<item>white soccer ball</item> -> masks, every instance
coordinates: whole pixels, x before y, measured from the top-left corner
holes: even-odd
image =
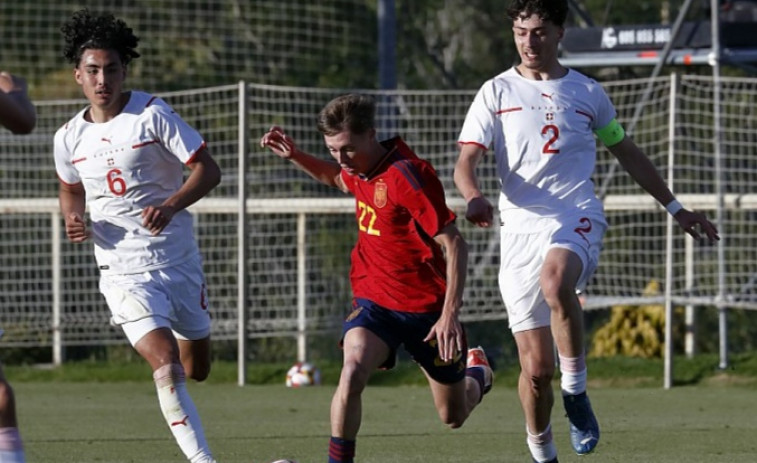
[[[288,371],[286,377],[286,386],[295,388],[319,385],[321,381],[320,370],[312,364],[308,362],[296,362]]]
[[[293,460],[284,459],[282,460],[277,460],[270,463],[297,463],[297,462]]]

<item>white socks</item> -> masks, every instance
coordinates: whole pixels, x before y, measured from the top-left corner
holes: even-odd
[[[538,462],[549,462],[557,457],[557,450],[552,438],[551,427],[551,423],[544,431],[538,434],[532,434],[530,430],[527,429],[527,443],[533,459]]]
[[[25,456],[21,437],[17,427],[5,427],[0,429],[0,463],[25,463]]]
[[[191,463],[208,463],[215,462],[206,441],[200,419],[192,400],[187,391],[185,373],[182,364],[171,364],[160,367],[152,373],[156,385],[160,406],[167,423],[179,446]]]
[[[586,391],[587,373],[585,354],[578,357],[564,357],[559,354],[559,366],[561,374],[560,382],[562,395],[575,395]],[[533,434],[527,428],[527,443],[533,459],[538,462],[547,462],[551,461],[557,457],[557,450],[552,438],[551,427],[551,423],[544,431],[538,434]]]
[[[564,357],[559,354],[559,366],[561,373],[561,377],[560,381],[561,385],[562,395],[575,395],[586,391],[587,375],[587,371],[585,355],[577,357]]]

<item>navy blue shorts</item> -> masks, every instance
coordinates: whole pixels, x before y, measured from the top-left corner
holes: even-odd
[[[387,344],[391,351],[390,355],[380,367],[382,369],[392,369],[396,363],[397,350],[400,344],[404,344],[405,349],[418,364],[435,380],[444,384],[453,384],[463,379],[465,375],[467,346],[467,341],[464,335],[464,343],[463,350],[450,362],[445,362],[440,359],[436,340],[426,342],[422,341],[440,317],[440,312],[424,313],[402,312],[385,308],[367,299],[355,298],[353,302],[352,310],[343,323],[343,335],[352,328],[359,327],[366,328],[375,334]]]

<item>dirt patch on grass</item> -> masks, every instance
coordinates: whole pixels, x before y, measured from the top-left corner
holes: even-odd
[[[757,378],[749,376],[736,375],[720,372],[702,380],[702,384],[713,386],[757,386]]]
[[[659,386],[661,383],[661,379],[649,376],[649,377],[640,376],[638,377],[628,377],[606,378],[595,378],[587,380],[589,388],[600,388],[623,387],[631,388],[634,387],[642,387]]]

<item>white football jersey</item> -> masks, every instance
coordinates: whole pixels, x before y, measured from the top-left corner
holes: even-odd
[[[177,211],[168,225],[158,236],[153,236],[142,224],[141,211],[148,206],[157,206],[180,189],[184,181],[184,167],[205,144],[200,134],[179,117],[169,105],[159,98],[143,92],[132,91],[129,101],[118,116],[105,123],[92,123],[84,120],[85,108],[56,132],[54,140],[54,156],[57,174],[61,181],[70,184],[82,183],[86,192],[96,259],[101,272],[117,274],[137,273],[175,265],[199,253],[193,231],[193,218],[187,210]]]
[[[522,224],[530,218],[553,217],[572,208],[595,208],[601,211],[603,206],[596,196],[591,178],[596,162],[596,144],[593,131],[605,127],[616,115],[616,111],[602,87],[595,81],[571,69],[563,78],[551,80],[531,80],[523,77],[512,68],[485,83],[478,92],[468,112],[458,140],[460,144],[475,143],[487,149],[491,146],[495,154],[498,174],[502,184],[499,207],[503,221],[516,220]]]

